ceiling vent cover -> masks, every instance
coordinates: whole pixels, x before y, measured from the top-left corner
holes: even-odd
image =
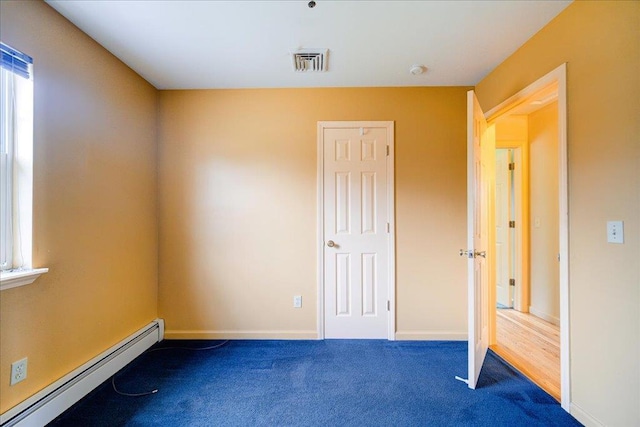
[[[300,72],[312,71],[317,72],[323,72],[327,71],[328,49],[301,49],[292,53],[292,55],[294,70]]]

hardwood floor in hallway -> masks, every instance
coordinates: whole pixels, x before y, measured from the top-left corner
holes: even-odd
[[[560,397],[560,334],[559,327],[530,314],[521,312],[511,309],[497,309],[496,325],[497,333],[496,337],[497,345],[490,346],[492,350],[525,375],[559,401]]]

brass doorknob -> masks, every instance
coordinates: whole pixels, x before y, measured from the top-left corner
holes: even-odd
[[[327,246],[329,247],[333,247],[336,246],[334,241],[330,240],[327,242]]]

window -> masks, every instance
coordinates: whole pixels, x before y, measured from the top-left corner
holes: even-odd
[[[48,269],[32,269],[32,203],[33,151],[33,88],[32,59],[28,56],[0,42],[0,63],[0,290],[31,283]]]

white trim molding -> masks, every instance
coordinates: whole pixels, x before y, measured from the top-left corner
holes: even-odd
[[[48,268],[38,268],[36,269],[23,269],[12,271],[4,271],[0,272],[0,291],[30,284],[32,283],[42,275],[48,272]]]
[[[238,339],[247,340],[316,340],[318,337],[316,330],[288,331],[275,331],[229,330],[165,330],[165,339],[187,339],[208,340],[213,339],[234,340]]]
[[[466,330],[464,331],[397,331],[395,335],[396,340],[415,341],[468,341],[468,334]]]
[[[87,362],[26,400],[0,415],[0,426],[5,427],[17,426],[24,427],[45,425],[54,419],[156,343],[163,340],[164,323],[163,319],[156,319],[150,323]]]
[[[548,322],[553,324],[557,326],[560,326],[560,321],[558,317],[552,315],[547,313],[542,310],[538,310],[536,307],[530,306],[529,309],[529,313]]]
[[[574,403],[571,404],[571,409],[570,414],[575,418],[581,423],[587,427],[603,427],[606,425],[585,411],[579,406]]]

